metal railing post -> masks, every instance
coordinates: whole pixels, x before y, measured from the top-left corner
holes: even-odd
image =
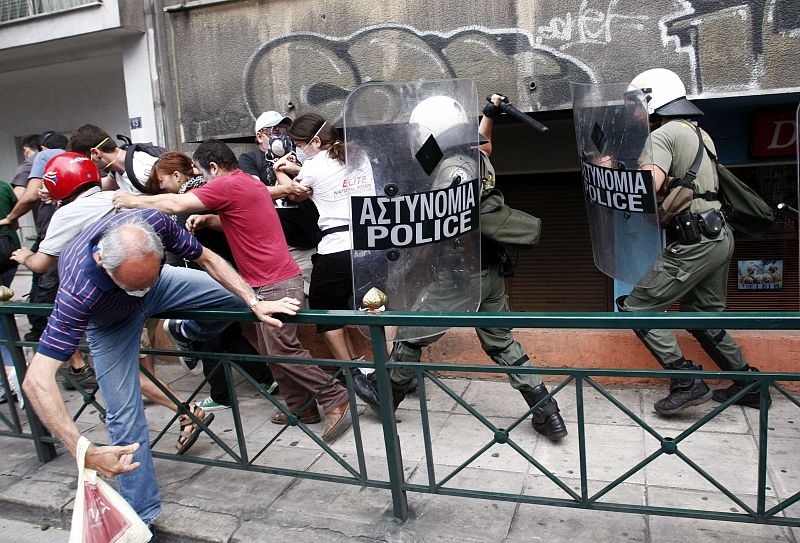
[[[393,506],[394,517],[404,521],[408,518],[408,506],[406,492],[403,488],[404,480],[404,471],[399,439],[397,432],[390,379],[388,371],[385,366],[387,359],[385,329],[381,326],[370,326],[375,370],[380,401],[380,409],[387,459],[387,463]]]

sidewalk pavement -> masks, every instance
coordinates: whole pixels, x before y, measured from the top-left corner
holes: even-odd
[[[772,527],[748,524],[604,512],[408,492],[410,519],[403,524],[393,518],[390,491],[156,459],[164,508],[157,524],[163,540],[179,542],[212,541],[237,542],[286,541],[443,541],[646,542],[798,542],[800,528]],[[0,439],[0,517],[68,528],[76,482],[74,460],[59,446],[60,457],[40,466],[29,441],[4,437]],[[754,508],[757,489],[756,411],[735,406],[683,443],[680,449]],[[656,449],[655,440],[597,392],[585,391],[589,491],[595,492]],[[674,456],[662,457],[607,495],[605,501],[738,512],[739,508]],[[429,383],[426,388],[436,473],[440,480],[492,438],[490,433],[443,392]],[[565,494],[507,445],[495,445],[446,486],[566,498]],[[768,505],[800,491],[800,427],[797,407],[777,396],[770,412]],[[571,434],[557,446],[537,435],[527,423],[510,433],[522,447],[577,491],[579,483],[577,427],[573,386],[557,394]],[[447,379],[444,383],[498,426],[508,426],[526,405],[506,383]],[[345,475],[344,470],[297,428],[290,428],[258,459],[259,464]],[[398,424],[406,479],[415,483],[427,483],[418,396],[412,395],[400,406]],[[676,435],[713,406],[698,406],[677,419],[659,419],[651,409],[661,390],[612,388],[612,394],[664,435]],[[272,411],[248,384],[239,384],[243,422],[251,457],[281,429],[267,420]],[[360,420],[368,471],[373,478],[387,477],[381,425],[362,405]],[[159,364],[158,374],[184,395],[192,392],[200,381],[173,364]],[[217,411],[212,427],[230,445],[236,444],[232,410]],[[92,408],[78,420],[82,433],[95,441],[105,439],[105,429]],[[190,453],[207,458],[222,458],[226,454],[203,434]],[[169,420],[169,412],[151,404],[145,406],[153,437]],[[357,464],[351,429],[332,446],[346,461]],[[171,451],[179,429],[174,424],[155,450]],[[72,413],[80,404],[75,392],[64,393]],[[794,505],[788,514],[800,516],[800,506]],[[310,426],[320,433],[322,423]]]
[[[420,542],[529,542],[565,543],[790,542],[800,542],[800,528],[792,528],[587,510],[408,492],[410,518],[403,524],[392,517],[391,491],[156,459],[164,509],[157,523],[162,542],[327,542],[362,541]],[[25,529],[25,541],[59,541],[69,527],[76,484],[75,461],[59,446],[59,458],[45,465],[38,464],[30,441],[0,436],[0,506],[1,528],[13,521],[52,526],[37,539],[35,530]],[[754,509],[756,503],[758,412],[736,406],[725,411],[680,445],[681,450]],[[593,494],[657,449],[657,440],[595,391],[587,387],[584,392],[589,493]],[[675,456],[662,456],[605,496],[601,501],[737,512],[741,509]],[[490,432],[439,388],[426,383],[427,403],[437,481],[441,480],[493,438]],[[494,445],[448,483],[448,487],[566,498],[566,494],[507,445]],[[767,507],[800,491],[800,409],[774,393],[769,425]],[[536,434],[527,422],[511,432],[511,438],[575,490],[580,489],[575,388],[570,384],[556,395],[571,434],[557,445]],[[445,385],[499,427],[508,427],[526,408],[523,399],[505,383],[445,378]],[[343,475],[347,472],[297,428],[287,428],[256,461],[260,465]],[[675,436],[715,406],[713,402],[689,409],[679,417],[664,419],[653,413],[652,404],[665,390],[612,387],[610,393],[664,436]],[[428,482],[418,396],[414,393],[402,403],[397,416],[406,480],[424,485]],[[246,444],[251,458],[282,429],[268,421],[274,409],[240,378],[238,388]],[[361,431],[369,477],[388,480],[381,425],[369,410],[359,405]],[[187,374],[176,364],[159,363],[156,373],[185,397],[194,392],[202,378]],[[232,410],[217,411],[211,428],[238,453]],[[105,442],[106,430],[92,407],[79,418],[79,428],[89,439]],[[189,453],[208,459],[228,456],[206,435],[202,435]],[[170,421],[171,411],[146,403],[152,438]],[[331,446],[346,461],[357,466],[352,428]],[[179,430],[174,423],[154,449],[172,453]],[[82,404],[76,392],[63,392],[71,414]],[[788,516],[800,517],[800,503],[789,508]],[[0,532],[0,541],[22,540]],[[208,391],[202,389],[195,398],[202,399]],[[321,423],[309,427],[320,434]]]

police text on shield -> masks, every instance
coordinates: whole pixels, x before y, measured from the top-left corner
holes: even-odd
[[[477,182],[471,182],[439,190],[401,195],[391,198],[382,196],[366,197],[351,197],[351,212],[354,250],[368,250],[413,247],[455,238],[477,228],[479,211],[477,197]]]
[[[582,161],[582,174],[585,193],[588,202],[621,211],[640,213],[654,213],[654,207],[652,172],[645,170],[625,170],[601,167]]]

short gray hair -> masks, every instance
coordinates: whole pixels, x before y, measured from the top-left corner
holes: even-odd
[[[139,216],[135,216],[123,222],[108,229],[103,235],[98,243],[103,258],[103,266],[109,274],[114,274],[127,258],[155,254],[161,260],[164,256],[164,249],[162,241],[151,225]],[[144,236],[140,239],[131,240],[130,236],[125,234],[126,229],[138,230]]]

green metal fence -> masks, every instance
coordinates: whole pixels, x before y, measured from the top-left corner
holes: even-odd
[[[195,417],[148,373],[144,372],[178,407],[178,412],[151,442],[155,447],[180,414],[188,414],[224,454],[222,458],[172,454],[154,450],[155,457],[234,469],[300,477],[391,490],[394,515],[402,520],[408,517],[407,491],[586,509],[790,526],[800,526],[800,517],[790,516],[786,510],[800,500],[800,491],[770,507],[767,502],[767,485],[769,410],[766,391],[782,396],[792,405],[800,409],[800,402],[785,386],[800,381],[800,373],[682,371],[682,376],[746,381],[748,386],[674,436],[663,435],[620,401],[597,378],[668,378],[672,372],[645,370],[504,367],[433,362],[416,364],[389,362],[385,351],[386,327],[401,326],[488,327],[590,329],[645,329],[652,328],[785,330],[800,330],[800,313],[675,313],[659,314],[611,313],[522,313],[480,314],[390,313],[375,315],[352,311],[304,311],[289,320],[301,324],[349,324],[370,328],[378,390],[382,399],[391,398],[389,368],[412,367],[417,373],[428,484],[412,483],[405,478],[400,442],[391,402],[383,401],[380,407],[388,476],[382,478],[368,473],[358,413],[349,368],[365,364],[360,362],[320,359],[305,360],[222,353],[196,353],[201,357],[212,357],[223,362],[214,370],[226,372],[237,444],[232,445]],[[536,406],[530,408],[505,427],[498,427],[452,390],[441,376],[455,371],[491,374],[534,373],[561,379],[550,391],[550,397],[570,387],[575,390],[580,484],[576,491],[517,443],[515,437]],[[342,373],[350,396],[356,457],[354,462],[335,452],[240,366],[241,361],[278,362],[297,364],[320,364],[337,368],[329,383]],[[758,488],[755,504],[748,503],[701,467],[703,461],[739,461],[733,449],[730,459],[691,458],[682,448],[687,438],[723,413],[741,396],[757,388],[762,392],[758,423],[758,465],[749,467],[757,471]],[[587,466],[587,445],[585,399],[586,391],[595,391],[659,443],[658,448],[599,489],[590,490]],[[604,500],[610,492],[661,457],[676,456],[735,505],[735,510],[706,510],[652,506]],[[494,444],[508,445],[563,492],[563,497],[528,495],[454,486],[454,479]],[[486,443],[460,465],[445,474],[438,474],[428,418],[427,396],[430,390],[439,389],[486,428]],[[290,427],[299,429],[344,470],[345,475],[264,465],[265,453]],[[288,415],[290,423],[256,448],[250,449],[232,377],[241,375],[267,403]],[[24,426],[21,414],[10,401],[8,416],[0,412],[0,435],[32,440],[41,462],[55,458],[54,440],[41,425],[29,405],[24,408],[29,426]],[[19,340],[14,314],[47,314],[51,306],[30,304],[7,304],[0,306],[0,316],[7,343],[12,353],[18,376],[24,376],[26,366],[22,347],[36,345]],[[169,317],[238,321],[253,321],[253,315],[247,310],[190,310],[163,315]],[[78,389],[84,400],[73,416],[77,420],[86,415],[90,406],[104,413],[94,390]],[[174,351],[146,350],[154,355],[175,355]],[[191,394],[189,402],[203,390],[204,379]],[[0,375],[7,387],[5,369],[0,367]]]

